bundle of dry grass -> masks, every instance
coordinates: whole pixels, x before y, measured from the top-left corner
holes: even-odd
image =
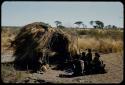
[[[87,37],[85,38],[78,38],[78,45],[79,49],[85,50],[87,48],[91,48],[94,52],[94,50],[99,52],[104,53],[118,52],[122,52],[123,50],[123,41],[121,40],[117,40],[117,41],[111,38],[101,38],[99,39]]]
[[[27,25],[22,28],[19,33],[15,38],[16,39],[12,42],[12,46],[16,49],[15,50],[14,56],[16,57],[15,60],[15,67],[18,68],[22,68],[27,69],[25,68],[32,69],[38,68],[40,67],[40,63],[38,62],[42,62],[45,61],[45,60],[49,62],[51,61],[55,62],[59,62],[65,60],[67,56],[74,56],[78,54],[77,41],[77,37],[71,35],[59,29],[56,29],[52,28],[46,24],[42,22],[36,22]],[[54,56],[55,57],[50,57],[50,56]]]

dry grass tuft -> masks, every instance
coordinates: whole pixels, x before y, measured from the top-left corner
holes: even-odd
[[[97,51],[107,53],[114,52],[118,52],[123,51],[123,41],[121,40],[117,40],[117,41],[110,38],[97,39],[95,38],[90,38],[86,37],[88,38],[79,38],[78,41],[78,46],[79,48],[84,50],[88,48],[90,48]]]
[[[2,54],[7,52],[5,51],[8,50],[12,50],[14,49],[10,48],[11,43],[12,39],[13,41],[18,32],[18,29],[8,28],[2,28],[1,35],[1,52]]]

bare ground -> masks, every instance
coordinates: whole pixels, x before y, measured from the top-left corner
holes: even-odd
[[[26,71],[17,71],[11,68],[6,68],[5,70],[4,66],[1,67],[2,73],[2,79],[4,83],[43,83],[47,82],[52,83],[69,83],[67,84],[74,83],[81,83],[85,84],[85,83],[89,84],[87,83],[121,83],[123,80],[123,52],[119,53],[113,53],[105,54],[101,54],[101,58],[106,65],[106,67],[107,73],[103,74],[86,75],[82,76],[67,78],[63,78],[59,77],[59,74],[65,74],[65,72],[64,71],[48,69],[47,72],[41,73],[30,73]],[[8,52],[10,53],[2,54],[1,57],[1,62],[6,61],[12,59],[12,52]],[[6,71],[7,70],[9,71]]]

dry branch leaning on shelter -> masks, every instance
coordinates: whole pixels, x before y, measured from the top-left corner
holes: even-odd
[[[43,63],[45,61],[49,63],[49,64],[54,63],[64,62],[66,60],[67,56],[71,56],[73,57],[77,55],[78,54],[77,41],[77,36],[75,36],[69,33],[65,32],[60,29],[53,28],[42,22],[36,22],[29,24],[25,26],[21,29],[19,33],[15,38],[15,39],[12,43],[13,48],[14,46],[15,51],[14,56],[16,57],[14,63],[16,68],[22,68],[27,69],[25,68],[32,69],[36,69],[40,67],[40,63]]]

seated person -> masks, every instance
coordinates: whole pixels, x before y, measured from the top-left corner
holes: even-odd
[[[86,58],[85,53],[86,52],[82,52],[81,59],[81,60],[85,61],[85,56]]]
[[[91,49],[88,49],[88,52],[85,57],[84,62],[85,69],[84,70],[87,74],[91,72],[91,66],[92,58],[92,54]]]
[[[82,75],[83,75],[84,66],[84,62],[81,60],[75,59],[73,62],[74,67],[74,71],[73,75],[77,76]]]
[[[102,63],[104,62],[99,59],[100,55],[97,53],[95,53],[95,56],[91,63],[92,65],[92,70],[96,73],[97,72],[101,72],[99,71],[104,70],[105,64]]]

